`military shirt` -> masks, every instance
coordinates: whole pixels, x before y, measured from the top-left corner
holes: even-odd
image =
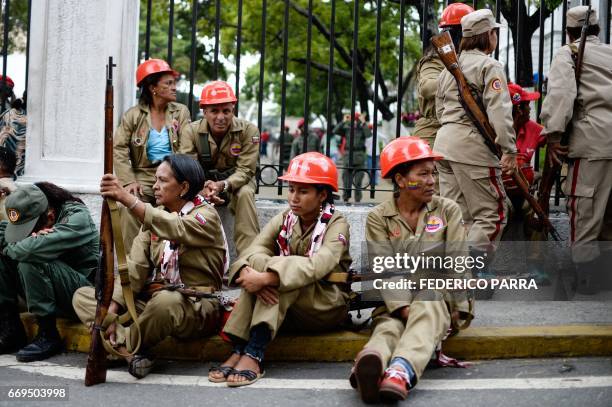
[[[208,129],[208,122],[204,119],[191,123],[181,135],[180,148],[181,153],[189,155],[198,160],[201,153],[200,140],[200,134],[208,134],[209,144],[213,167],[222,172],[235,168],[235,172],[226,179],[229,184],[230,190],[234,191],[253,180],[255,175],[259,154],[260,133],[255,125],[245,120],[234,117],[227,133],[223,138],[219,146]]]
[[[541,116],[545,128],[543,132],[551,141],[560,141],[561,135],[571,120],[573,126],[569,146],[569,157],[574,158],[603,159],[612,159],[612,137],[610,131],[612,124],[612,46],[601,43],[597,36],[588,36],[585,48],[580,85],[577,91],[572,54],[572,47],[577,51],[580,40],[560,48],[553,59],[548,80],[548,94],[544,100]]]
[[[114,136],[114,167],[116,175],[124,186],[142,179],[153,179],[158,163],[153,163],[148,159],[146,149],[149,134],[152,124],[149,106],[141,103],[127,110],[122,117]],[[165,122],[170,140],[170,145],[173,153],[178,152],[179,137],[180,131],[190,123],[190,113],[186,106],[175,102],[170,102],[167,107]]]
[[[307,142],[307,151],[309,152],[313,151],[317,152],[321,152],[321,141],[319,137],[313,132],[309,131]],[[293,140],[292,145],[290,159],[292,159],[296,156],[304,153],[303,148],[303,135],[300,134],[298,137]]]
[[[418,256],[423,254],[445,256],[449,250],[467,253],[467,248],[465,244],[466,234],[462,219],[460,207],[450,199],[434,196],[431,202],[423,206],[419,215],[416,230],[412,229],[400,213],[394,197],[376,206],[367,216],[365,232],[369,250],[375,250],[369,256],[378,255],[393,256],[397,253],[407,253],[412,256]],[[390,313],[411,303],[408,291],[399,296],[389,290],[381,290],[382,296]],[[469,314],[470,308],[464,292],[459,292],[451,295],[446,293],[446,299],[455,309]],[[450,274],[448,278],[463,278],[470,274],[464,272]]]
[[[182,282],[188,287],[206,286],[221,289],[223,273],[226,252],[223,237],[222,223],[216,210],[209,204],[205,202],[194,207],[188,214],[181,216],[175,212],[168,212],[162,207],[155,208],[149,204],[145,204],[145,215],[142,229],[133,244],[127,260],[132,290],[136,294],[142,290],[147,280],[152,277],[155,269],[159,268],[166,240],[171,240],[179,244],[179,271]],[[120,304],[124,305],[120,281],[116,277],[113,299]]]
[[[419,61],[416,72],[416,80],[419,108],[420,112],[422,116],[417,120],[413,131],[413,135],[423,138],[432,143],[440,126],[436,116],[435,101],[437,87],[440,74],[445,68],[443,63],[437,55],[432,56],[426,56]]]
[[[61,261],[86,277],[93,275],[98,266],[99,254],[99,235],[88,209],[83,203],[67,201],[56,216],[56,222],[52,227],[52,232],[42,235],[27,237],[17,242],[7,244],[2,251],[4,255],[18,262],[26,261],[32,263],[49,263],[55,261]],[[4,227],[1,232],[4,242]]]
[[[362,152],[366,150],[366,145],[365,147],[366,140],[371,134],[370,130],[366,124],[356,119],[355,125],[353,145],[354,151],[362,151]],[[345,138],[346,142],[346,150],[350,149],[350,141],[351,123],[344,121],[337,124],[333,131],[334,134],[337,134]]]
[[[484,143],[484,139],[466,113],[459,100],[457,84],[454,78],[448,70],[444,70],[440,75],[435,104],[437,112],[437,117],[442,127],[438,131],[434,147],[435,151],[443,155],[447,160],[460,163],[488,167],[500,167],[499,160]],[[502,64],[486,55],[482,51],[474,49],[462,52],[458,60],[467,82],[476,92],[480,97],[485,108],[485,112],[496,134],[496,142],[504,153],[516,154],[516,136],[513,128],[512,105]]]

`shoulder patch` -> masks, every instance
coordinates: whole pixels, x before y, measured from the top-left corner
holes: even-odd
[[[345,246],[347,245],[347,241],[346,237],[342,234],[338,234],[338,240]]]
[[[202,225],[205,225],[207,221],[201,213],[197,213],[195,216],[196,220]]]
[[[501,92],[502,90],[502,83],[500,79],[499,78],[495,78],[491,83],[491,90],[495,91],[496,92]]]
[[[260,142],[260,136],[258,135],[252,137],[252,143],[255,144],[259,144]]]

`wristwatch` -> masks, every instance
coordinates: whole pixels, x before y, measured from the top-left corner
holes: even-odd
[[[227,192],[229,188],[229,184],[227,180],[223,180],[224,186],[222,191],[223,193]]]

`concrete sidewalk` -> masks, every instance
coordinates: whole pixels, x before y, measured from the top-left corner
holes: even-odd
[[[546,357],[612,356],[612,301],[597,301],[535,302],[478,302],[476,310],[476,316],[470,328],[447,340],[443,347],[444,353],[457,358],[467,360]],[[271,344],[267,353],[267,361],[311,361],[328,362],[351,361],[369,338],[369,329],[356,332],[347,330],[315,335],[281,335]],[[205,339],[184,341],[168,338],[155,349],[159,357],[171,359],[218,361],[226,359],[231,347],[218,336]],[[66,348],[71,351],[88,352],[90,344],[90,334],[82,324],[60,319],[59,329],[66,342]],[[34,335],[35,325],[32,315],[22,314],[30,338]],[[367,318],[368,312],[362,312],[362,318]]]

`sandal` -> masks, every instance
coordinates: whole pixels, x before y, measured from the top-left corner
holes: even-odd
[[[134,378],[141,379],[148,375],[155,366],[155,359],[151,356],[147,354],[135,354],[128,364],[128,371]]]
[[[254,383],[265,375],[265,371],[258,373],[248,369],[246,370],[236,370],[231,374],[237,375],[248,380],[236,382],[232,382],[226,381],[227,387],[239,387],[249,385]]]
[[[230,366],[226,366],[220,365],[222,366],[214,366],[209,369],[208,380],[214,383],[222,383],[227,381],[228,376],[235,373],[234,368]],[[211,374],[214,373],[222,373],[224,377],[213,377]]]

